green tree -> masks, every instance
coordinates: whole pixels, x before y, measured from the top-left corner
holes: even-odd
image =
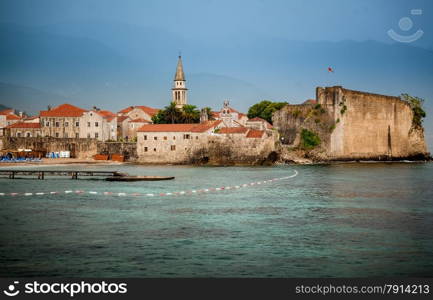
[[[283,107],[289,103],[285,102],[274,102],[266,100],[264,100],[250,107],[248,111],[248,118],[260,117],[260,118],[264,119],[270,123],[272,124],[272,115],[275,111],[279,110]]]
[[[182,114],[184,123],[198,123],[200,120],[200,112],[195,105],[191,105],[187,104],[188,105],[184,105],[182,109]]]
[[[414,127],[418,128],[422,128],[422,124],[423,120],[426,116],[426,112],[424,111],[423,106],[425,100],[421,98],[415,97],[408,94],[403,94],[400,96],[401,100],[408,102],[413,112],[413,119],[412,123]]]
[[[214,118],[212,114],[212,109],[209,107],[205,107],[204,110],[205,108],[208,118],[208,120],[214,120]]]

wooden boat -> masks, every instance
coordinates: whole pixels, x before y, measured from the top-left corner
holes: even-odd
[[[152,181],[167,180],[171,180],[175,178],[176,177],[164,176],[114,176],[112,177],[107,177],[106,180],[109,181],[120,181],[124,182],[143,181]]]

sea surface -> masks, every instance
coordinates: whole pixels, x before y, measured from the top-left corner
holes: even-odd
[[[433,276],[433,163],[345,163],[326,165],[255,167],[215,167],[119,165],[103,166],[87,165],[26,167],[24,168],[107,170],[115,170],[136,175],[163,175],[176,176],[175,180],[154,182],[110,182],[87,178],[72,180],[67,177],[56,177],[43,180],[29,179],[0,179],[0,193],[43,192],[73,190],[124,193],[166,193],[237,185],[293,175],[297,170],[298,176],[289,179],[237,189],[190,195],[156,197],[79,194],[75,193],[37,196],[0,196],[0,277],[60,276],[65,277],[366,277],[389,276],[396,277]]]

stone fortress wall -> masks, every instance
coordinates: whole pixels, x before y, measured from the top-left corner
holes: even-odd
[[[374,94],[345,89],[339,86],[322,88],[318,87],[316,91],[317,104],[289,105],[273,115],[274,125],[280,132],[289,145],[295,147],[299,146],[300,138],[300,131],[304,128],[319,134],[321,141],[321,147],[312,152],[317,158],[329,160],[368,159],[403,159],[428,155],[423,130],[412,127],[413,113],[409,104],[397,97]],[[315,110],[322,111],[316,114]]]

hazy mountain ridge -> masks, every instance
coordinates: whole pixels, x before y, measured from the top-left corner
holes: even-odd
[[[399,43],[389,44],[373,41],[356,42],[347,40],[336,42],[320,41],[314,42],[292,41],[261,36],[245,36],[229,38],[223,41],[216,38],[207,44],[192,38],[187,38],[156,28],[143,28],[133,25],[111,22],[72,22],[32,28],[0,22],[0,39],[5,42],[0,45],[0,80],[15,85],[33,88],[51,95],[53,100],[66,99],[75,104],[88,107],[95,105],[116,111],[126,104],[144,104],[161,108],[170,102],[171,87],[178,51],[182,50],[190,102],[199,106],[210,106],[218,109],[225,98],[231,100],[233,106],[244,111],[252,104],[265,98],[272,100],[299,103],[308,98],[315,98],[315,86],[342,85],[347,88],[383,94],[396,95],[406,92],[426,99],[426,109],[429,116],[425,123],[428,135],[433,126],[432,117],[433,73],[433,51]],[[34,109],[44,109],[48,103],[43,97],[32,96]],[[10,106],[9,100],[0,95],[0,102]],[[327,73],[327,66],[334,67],[335,73]],[[10,99],[13,89],[5,93]]]

